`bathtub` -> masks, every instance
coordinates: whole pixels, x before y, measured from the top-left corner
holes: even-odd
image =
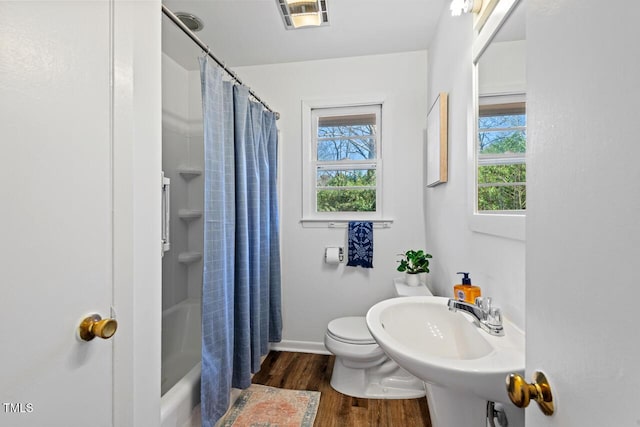
[[[183,427],[190,418],[193,410],[200,402],[201,352],[201,303],[199,299],[187,299],[162,312],[162,368],[161,389],[162,393],[161,404],[161,427]]]

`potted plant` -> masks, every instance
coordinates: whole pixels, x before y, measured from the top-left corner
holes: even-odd
[[[399,261],[400,263],[397,269],[400,272],[405,272],[407,284],[411,286],[417,286],[419,283],[419,273],[429,273],[429,260],[433,256],[422,250],[408,250],[403,254],[403,258]]]

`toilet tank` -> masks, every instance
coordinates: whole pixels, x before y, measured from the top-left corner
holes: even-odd
[[[393,278],[395,296],[399,297],[410,296],[431,296],[433,295],[429,289],[425,284],[420,284],[417,286],[410,286],[406,284],[404,277]]]

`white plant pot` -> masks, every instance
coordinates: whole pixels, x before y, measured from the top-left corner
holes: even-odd
[[[418,273],[419,279],[420,284],[423,285],[427,285],[427,274],[429,273],[423,272],[422,273]]]
[[[406,282],[408,286],[416,286],[420,285],[420,278],[419,274],[406,273]]]

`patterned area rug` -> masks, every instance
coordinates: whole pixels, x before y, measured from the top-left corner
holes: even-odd
[[[316,391],[309,391],[289,390],[254,384],[243,391],[220,424],[220,427],[312,427],[316,416],[321,393]]]

